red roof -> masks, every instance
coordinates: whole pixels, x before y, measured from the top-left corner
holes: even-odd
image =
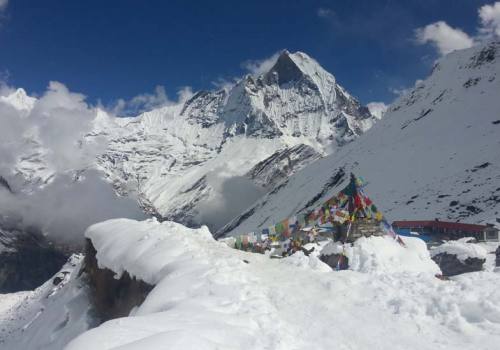
[[[451,222],[438,221],[434,220],[422,221],[394,221],[393,226],[400,228],[443,228],[448,229],[459,230],[469,232],[482,232],[487,226],[482,225],[461,223]]]

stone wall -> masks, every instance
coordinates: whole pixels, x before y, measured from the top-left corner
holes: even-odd
[[[380,223],[374,220],[361,220],[353,222],[351,227],[351,231],[347,240],[352,242],[361,237],[376,236],[380,236],[384,235],[384,234],[380,226]]]

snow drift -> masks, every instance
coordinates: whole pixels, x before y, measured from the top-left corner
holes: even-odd
[[[461,261],[464,261],[469,258],[486,259],[488,253],[485,248],[480,245],[466,242],[466,240],[463,239],[455,241],[448,241],[438,246],[431,249],[431,255],[434,256],[445,253],[447,254],[454,255]]]
[[[331,242],[321,250],[321,254],[328,255],[333,253],[338,254],[344,253],[348,259],[349,263],[349,269],[360,272],[381,274],[405,272],[424,273],[435,275],[441,273],[438,266],[432,261],[428,250],[424,241],[418,238],[400,237],[404,242],[405,246],[403,246],[391,237],[387,236],[378,237],[373,236],[371,237],[362,237],[358,239],[352,244],[346,244],[342,245],[338,242]]]
[[[314,256],[307,257],[300,253],[281,260],[273,260],[264,255],[248,253],[232,249],[213,239],[207,228],[189,229],[179,224],[149,220],[140,222],[126,219],[115,219],[91,226],[86,233],[96,247],[99,265],[113,270],[118,276],[124,272],[155,285],[145,301],[127,317],[109,321],[75,339],[67,346],[68,350],[121,348],[126,349],[160,348],[179,349],[321,349],[341,348],[432,349],[438,344],[443,349],[495,349],[500,339],[500,291],[496,287],[500,281],[500,275],[491,272],[472,274],[445,282],[434,278],[432,263],[420,244],[407,239],[409,253],[415,256],[404,260],[392,241],[365,239],[352,249],[352,257],[359,260],[358,271],[349,270],[334,272]],[[386,262],[378,265],[373,258],[378,250],[393,252]],[[415,264],[417,255],[422,264]]]

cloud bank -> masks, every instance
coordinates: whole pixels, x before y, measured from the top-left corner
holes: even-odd
[[[214,195],[210,200],[202,202],[197,209],[199,213],[197,219],[210,228],[211,232],[215,232],[258,200],[266,191],[262,188],[258,186],[248,178],[243,176],[238,176],[228,177],[223,175],[225,169],[217,169],[207,175],[207,183],[214,191]]]
[[[109,219],[122,217],[138,219],[143,219],[147,217],[139,207],[136,201],[131,198],[117,196],[112,188],[96,170],[89,170],[75,178],[69,174],[58,174],[47,186],[37,189],[30,193],[13,193],[4,187],[0,187],[0,213],[1,224],[8,227],[15,227],[19,229],[34,227],[38,228],[51,240],[59,244],[63,244],[76,248],[82,247],[84,238],[83,234],[87,227],[95,223]]]
[[[136,201],[130,198],[118,198],[111,187],[93,167],[96,156],[104,151],[108,141],[103,137],[85,138],[93,129],[93,123],[97,113],[96,108],[87,104],[84,95],[72,92],[64,85],[58,82],[50,82],[46,90],[38,100],[27,96],[24,90],[11,88],[4,84],[0,91],[0,225],[20,229],[35,226],[52,239],[60,243],[79,245],[83,239],[83,233],[87,226],[102,220],[115,217],[129,217],[140,218],[144,217]]]

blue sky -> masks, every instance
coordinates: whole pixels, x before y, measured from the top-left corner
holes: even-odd
[[[245,74],[244,61],[263,59],[284,48],[306,52],[337,77],[338,81],[364,103],[375,101],[391,102],[395,96],[394,92],[413,85],[416,79],[424,78],[440,53],[436,46],[416,41],[415,30],[438,21],[444,21],[452,28],[459,28],[472,37],[477,34],[479,8],[494,1],[464,0],[305,1],[145,1],[111,0],[106,1],[0,0],[0,74],[11,86],[22,87],[35,94],[43,92],[51,79],[61,81],[73,91],[83,92],[93,102],[100,100],[105,104],[111,104],[119,98],[129,99],[144,92],[152,92],[158,84],[164,86],[169,97],[174,99],[179,88],[190,85],[194,90],[214,88],[214,82],[231,79]]]

